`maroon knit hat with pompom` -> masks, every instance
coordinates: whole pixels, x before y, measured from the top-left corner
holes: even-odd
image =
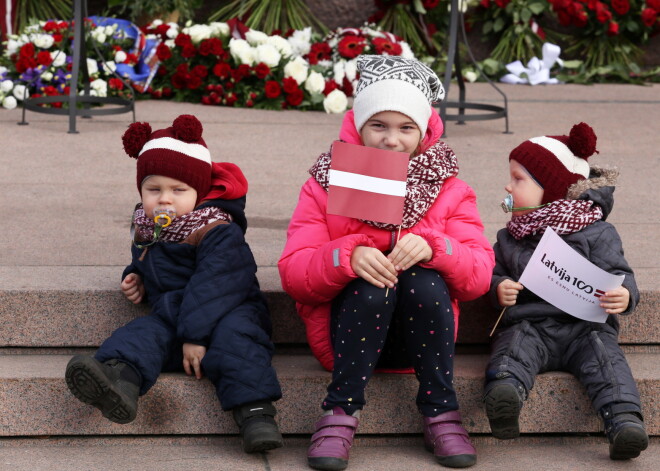
[[[596,146],[597,138],[592,128],[587,124],[582,122],[573,126],[568,136],[543,136],[530,139],[522,143],[510,153],[509,160],[517,160],[544,189],[542,204],[565,198],[569,187],[573,184],[589,177],[589,165],[586,160],[597,151]]]
[[[209,151],[202,137],[203,126],[195,116],[189,115],[179,115],[169,128],[153,131],[148,123],[137,122],[130,125],[122,137],[124,149],[129,156],[137,159],[137,186],[140,193],[142,184],[145,178],[152,175],[160,175],[176,179],[185,183],[197,191],[198,202],[210,191],[212,162]]]

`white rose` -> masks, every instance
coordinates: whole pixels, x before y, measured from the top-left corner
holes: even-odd
[[[99,32],[94,35],[91,36],[99,43],[102,44],[106,42],[107,38],[107,37],[104,32]]]
[[[104,28],[104,32],[106,36],[111,36],[115,33],[117,26],[118,25],[109,25]]]
[[[269,37],[266,43],[271,45],[275,47],[281,54],[285,58],[292,57],[293,51],[291,44],[287,40],[280,36],[275,35]]]
[[[19,85],[15,85],[12,92],[15,98],[19,100],[27,99],[30,95],[28,90],[27,89],[24,85],[18,84]]]
[[[325,80],[322,74],[318,73],[319,72],[311,71],[309,76],[305,82],[305,88],[308,92],[312,93],[322,93],[325,88]]]
[[[107,82],[101,79],[96,79],[96,80],[91,81],[90,86],[92,90],[96,91],[97,95],[95,96],[98,96],[103,97],[107,95]]]
[[[21,46],[21,44],[17,41],[13,39],[10,39],[7,41],[5,55],[8,57],[12,55],[17,53]]]
[[[164,22],[160,19],[156,19],[154,20],[153,20],[150,26],[152,27],[156,27],[162,25],[163,23]]]
[[[115,53],[114,59],[115,63],[123,63],[127,58],[127,54],[123,51],[120,50]]]
[[[206,25],[200,24],[196,24],[181,30],[186,34],[190,35],[192,42],[196,44],[200,43],[202,41],[211,37],[212,31],[210,27]]]
[[[405,58],[406,59],[415,59],[414,53],[413,52],[408,43],[404,41],[400,41],[399,44],[401,46],[402,50],[401,57]]]
[[[9,70],[6,67],[2,66],[0,66],[0,75],[4,74]]]
[[[39,35],[35,35],[34,42],[33,40],[35,46],[42,49],[46,49],[50,48],[53,44],[54,40],[52,36],[47,34],[37,34]]]
[[[250,29],[245,35],[246,39],[251,45],[256,46],[261,44],[265,44],[268,39],[268,35],[260,31]]]
[[[464,78],[469,82],[472,83],[476,81],[478,77],[477,73],[473,71],[469,70],[463,73]]]
[[[16,108],[17,104],[17,99],[12,96],[6,96],[2,102],[2,106],[6,109],[10,110]]]
[[[340,90],[336,89],[327,95],[323,102],[324,110],[325,108],[326,113],[340,113],[346,110],[348,102],[346,95]]]
[[[343,80],[345,76],[345,60],[342,59],[334,64],[333,69],[333,77],[335,82],[341,86],[343,84]]]
[[[228,36],[230,33],[230,29],[227,23],[221,22],[212,22],[209,26],[213,32],[214,36]]]
[[[357,59],[353,59],[351,60],[346,62],[344,70],[346,77],[349,81],[354,81],[356,77],[357,71]]]
[[[60,67],[66,64],[66,55],[64,51],[56,50],[55,50],[50,53],[51,55],[51,59],[53,60],[52,65],[54,67]]]
[[[108,75],[113,74],[113,73],[116,69],[116,65],[114,61],[108,61],[104,63],[103,68],[104,73]]]
[[[262,44],[256,47],[256,63],[262,62],[270,67],[274,67],[278,65],[281,59],[281,56],[277,49],[273,46],[268,44]]]
[[[178,25],[174,25],[173,27],[171,23],[167,24],[171,27],[166,31],[166,36],[170,39],[175,39],[178,35]]]
[[[294,55],[304,55],[309,53],[311,48],[311,27],[308,27],[303,30],[297,30],[288,38],[288,42],[292,49]]]
[[[284,69],[284,77],[293,77],[299,85],[303,83],[306,80],[308,72],[308,63],[302,57],[298,57],[293,60],[287,63]]]
[[[53,74],[50,72],[48,71],[41,74],[40,78],[44,81],[51,81],[53,77]]]
[[[255,51],[249,44],[246,40],[231,38],[229,45],[230,53],[234,59],[238,61],[243,64],[252,65],[254,64],[255,56]]]
[[[98,64],[96,60],[94,59],[88,58],[86,59],[88,72],[91,76],[98,73]]]
[[[12,81],[7,79],[0,82],[0,91],[4,93],[8,93],[9,92],[13,89],[14,85]]]
[[[171,49],[175,47],[176,46],[175,41],[174,39],[169,39],[165,41],[164,40],[164,44],[170,48]]]

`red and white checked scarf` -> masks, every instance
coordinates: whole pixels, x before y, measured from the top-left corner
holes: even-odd
[[[191,234],[197,230],[213,222],[220,220],[231,222],[231,216],[220,208],[214,207],[205,207],[191,212],[181,216],[176,216],[172,221],[170,225],[162,229],[159,238],[160,241],[174,242],[180,242],[184,240]],[[153,240],[154,229],[155,225],[153,218],[147,216],[143,209],[142,203],[138,203],[134,212],[132,224],[135,231],[134,240],[138,242],[149,242]]]
[[[561,199],[553,202],[541,208],[521,216],[513,217],[507,224],[507,230],[517,241],[531,234],[544,234],[546,227],[551,227],[558,235],[575,233],[603,218],[603,210],[598,206],[594,205],[593,201],[581,200],[571,200]]]
[[[400,227],[407,228],[413,227],[422,219],[437,197],[445,180],[458,174],[458,165],[456,155],[444,142],[438,142],[432,146],[425,152],[409,159],[403,220]],[[309,173],[328,192],[329,178],[328,174],[331,164],[331,152],[321,154],[314,165],[310,168]],[[367,220],[362,220],[367,224],[386,230],[397,230],[399,226]]]

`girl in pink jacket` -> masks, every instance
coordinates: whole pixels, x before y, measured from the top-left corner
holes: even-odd
[[[444,125],[430,104],[445,97],[442,85],[435,73],[420,62],[393,56],[360,56],[358,60],[359,79],[352,111],[346,113],[339,138],[345,142],[410,154],[403,221],[398,239],[399,226],[327,214],[328,176],[333,151],[321,155],[310,171],[311,177],[304,185],[289,226],[286,246],[278,264],[283,287],[297,302],[298,311],[306,325],[308,340],[313,352],[325,368],[332,371],[332,381],[321,407],[325,412],[317,423],[308,454],[308,464],[315,469],[340,470],[346,467],[360,412],[365,404],[364,390],[375,369],[414,370],[420,384],[416,402],[424,420],[425,443],[444,467],[467,467],[476,463],[476,453],[461,422],[456,395],[452,385],[454,344],[458,325],[458,302],[474,299],[488,291],[494,263],[493,251],[484,235],[473,189],[457,178],[458,168],[455,153],[440,140]]]

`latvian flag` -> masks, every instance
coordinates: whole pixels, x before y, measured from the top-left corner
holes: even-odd
[[[605,294],[605,292],[601,290],[597,289],[595,289],[594,294],[595,297],[599,298]]]
[[[400,225],[402,221],[406,190],[407,173],[409,157],[407,153],[390,151],[336,141],[333,145],[329,181],[327,213],[389,224]]]

